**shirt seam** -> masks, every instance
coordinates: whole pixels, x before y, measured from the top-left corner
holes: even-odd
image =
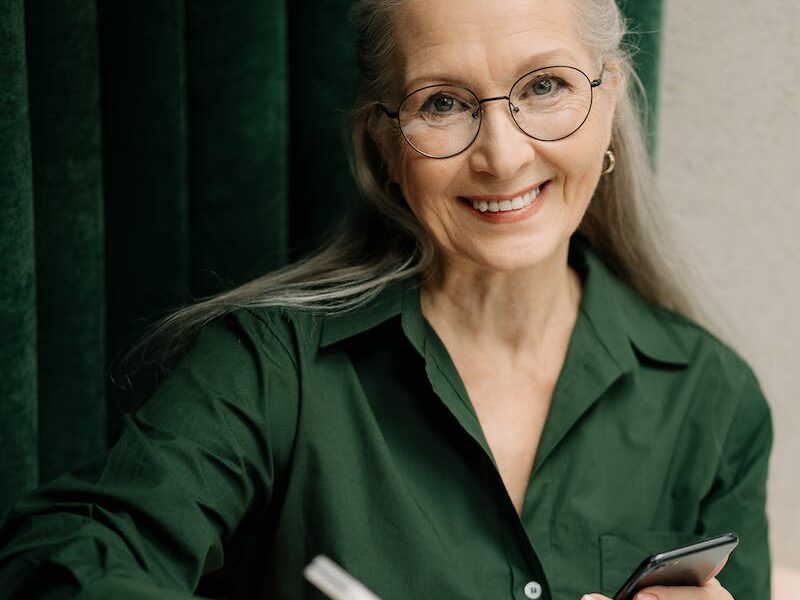
[[[271,315],[269,321],[248,308],[244,308],[243,310],[262,323],[269,334],[281,347],[291,362],[296,371],[298,371],[299,367],[292,352],[274,330],[274,326],[272,321],[275,317]]]

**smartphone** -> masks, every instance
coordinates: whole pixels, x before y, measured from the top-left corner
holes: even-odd
[[[666,586],[699,586],[709,580],[718,566],[738,544],[738,537],[734,532],[695,542],[686,546],[646,557],[614,596],[614,600],[632,600],[636,592],[646,587],[659,585]]]

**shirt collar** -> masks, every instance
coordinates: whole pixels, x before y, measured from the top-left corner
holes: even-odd
[[[677,365],[686,365],[690,361],[687,352],[675,334],[674,321],[680,317],[661,307],[648,302],[615,275],[596,253],[586,238],[579,234],[572,237],[569,262],[581,275],[584,283],[581,307],[600,341],[623,371],[629,370],[637,361],[633,349],[656,361]]]
[[[320,346],[325,347],[364,332],[377,326],[402,312],[402,298],[405,291],[411,289],[417,289],[420,281],[416,278],[409,278],[390,283],[372,300],[360,307],[341,313],[333,313],[323,317]]]
[[[582,235],[576,233],[570,241],[569,262],[583,278],[583,295],[580,308],[587,318],[594,332],[613,359],[623,371],[628,371],[638,363],[633,348],[651,359],[675,365],[686,365],[689,361],[687,352],[668,325],[678,317],[662,308],[650,304],[619,279],[605,264]],[[360,308],[343,313],[327,315],[323,319],[320,346],[325,347],[373,328],[402,313],[404,322],[422,323],[422,315],[405,315],[409,312],[421,312],[418,299],[420,283],[419,278],[414,277],[391,283],[371,301]],[[416,347],[419,340],[411,340]]]

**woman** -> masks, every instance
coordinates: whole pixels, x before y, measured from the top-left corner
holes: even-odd
[[[45,487],[19,504],[3,531],[0,588],[12,597],[184,598],[192,592],[231,598],[319,598],[301,578],[302,568],[318,553],[328,554],[383,598],[576,598],[596,590],[611,595],[646,554],[732,529],[742,540],[723,572],[702,587],[649,588],[639,600],[769,598],[769,560],[764,500],[771,432],[769,410],[751,370],[736,354],[674,309],[688,311],[654,251],[646,204],[652,184],[631,99],[629,60],[619,48],[624,26],[613,0],[510,0],[500,4],[469,0],[363,0],[357,3],[362,81],[354,131],[356,175],[366,203],[348,231],[315,257],[181,312],[164,325],[169,335],[205,325],[189,351],[148,403],[127,421],[121,439],[107,455]]]

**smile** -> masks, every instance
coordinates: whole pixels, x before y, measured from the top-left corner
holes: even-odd
[[[549,180],[541,184],[513,197],[491,196],[469,197],[463,197],[462,200],[466,203],[471,204],[472,208],[483,213],[488,212],[509,212],[523,209],[529,206],[534,202]]]

